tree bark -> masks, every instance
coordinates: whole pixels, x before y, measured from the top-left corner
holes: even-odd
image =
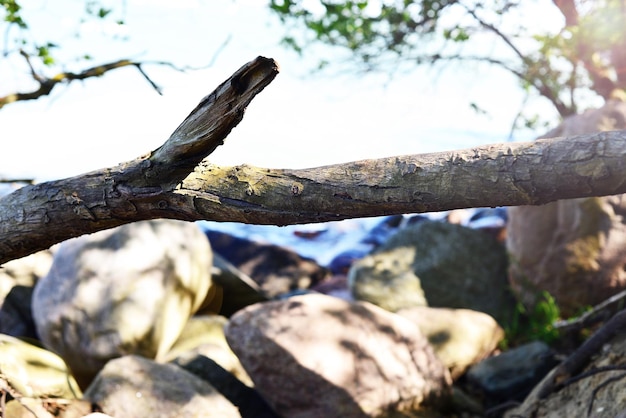
[[[459,208],[524,205],[538,205],[561,199],[626,193],[626,132],[609,132],[566,138],[543,139],[528,143],[496,144],[463,150],[377,159],[299,170],[261,168],[249,166],[221,167],[202,160],[221,144],[232,128],[242,119],[244,110],[254,97],[273,80],[279,70],[272,59],[259,57],[241,68],[198,105],[162,147],[141,158],[110,168],[67,179],[26,186],[0,199],[0,264],[41,250],[66,239],[136,221],[157,218],[188,220],[208,220],[281,225],[318,222],[370,216],[441,211]]]

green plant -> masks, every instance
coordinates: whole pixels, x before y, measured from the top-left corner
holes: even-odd
[[[560,319],[560,312],[555,300],[550,293],[546,291],[539,292],[538,299],[532,310],[528,310],[521,302],[517,303],[510,323],[505,328],[505,337],[501,343],[501,348],[505,349],[522,344],[526,342],[537,340],[551,344],[559,338],[559,332],[554,326],[555,322]]]

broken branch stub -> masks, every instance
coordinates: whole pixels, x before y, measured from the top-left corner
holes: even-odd
[[[233,128],[242,120],[245,109],[255,96],[274,79],[278,72],[278,67],[273,59],[258,57],[242,67],[202,101],[181,124],[161,147],[146,156],[108,168],[61,180],[26,186],[0,198],[0,265],[7,261],[27,255],[67,239],[140,220],[159,218],[190,220],[200,219],[193,209],[193,202],[167,201],[165,194],[173,191],[176,186],[193,171],[200,161],[216,149]]]
[[[204,98],[171,135],[169,139],[149,156],[151,164],[145,174],[151,185],[161,185],[164,190],[170,190],[183,180],[199,163],[221,145],[232,129],[242,120],[245,109],[256,95],[262,91],[278,74],[278,64],[272,59],[259,56],[239,69],[213,92]]]

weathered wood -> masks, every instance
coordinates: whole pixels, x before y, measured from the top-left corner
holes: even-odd
[[[160,148],[147,155],[111,168],[92,172],[72,178],[23,187],[0,199],[0,264],[29,254],[69,238],[139,220],[162,217],[191,220],[199,218],[192,208],[177,206],[180,201],[171,206],[163,194],[171,190],[187,176],[202,159],[220,145],[232,129],[241,121],[244,111],[253,98],[265,88],[277,75],[279,66],[272,60],[261,56],[242,67],[212,93],[203,99]]]
[[[273,60],[259,58],[243,67],[202,101],[163,146],[146,156],[117,166],[68,179],[28,186],[0,199],[0,264],[29,254],[69,238],[135,221],[157,218],[228,221],[282,225],[394,214],[440,211],[459,208],[542,204],[561,199],[626,193],[626,132],[609,132],[566,138],[543,139],[528,143],[496,144],[465,150],[367,160],[300,170],[273,169],[248,166],[220,167],[201,160],[218,146],[241,119],[245,106],[277,75],[277,67]]]
[[[201,218],[222,221],[282,225],[384,215],[441,211],[459,208],[542,204],[561,199],[626,193],[626,132],[605,132],[596,134],[569,138],[543,139],[528,143],[496,144],[464,150],[359,161],[323,167],[298,170],[276,170],[249,166],[219,167],[205,161],[184,180],[176,195],[193,197],[196,209]]]

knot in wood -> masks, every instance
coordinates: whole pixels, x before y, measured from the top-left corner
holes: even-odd
[[[293,196],[300,196],[302,193],[304,187],[301,183],[297,182],[296,182],[291,185],[291,192]]]

